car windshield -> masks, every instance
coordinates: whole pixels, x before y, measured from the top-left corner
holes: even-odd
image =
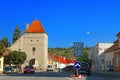
[[[13,68],[9,67],[5,67],[5,70],[11,70]]]
[[[33,68],[33,66],[27,66],[24,68]]]
[[[52,66],[50,65],[48,65],[48,68],[52,68]]]
[[[17,66],[12,66],[13,68],[17,68]]]

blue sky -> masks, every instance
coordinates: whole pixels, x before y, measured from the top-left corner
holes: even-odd
[[[31,24],[35,19],[39,19],[42,23],[44,25],[45,29],[48,34],[49,40],[49,47],[65,47],[72,46],[72,43],[75,42],[84,42],[84,45],[87,46],[94,46],[98,41],[97,39],[99,38],[99,42],[113,42],[117,39],[116,35],[120,30],[120,1],[118,0],[17,0],[1,0],[0,3],[0,39],[5,38],[3,37],[8,37],[10,42],[12,42],[13,33],[16,26],[19,24],[23,35],[26,28],[26,23],[27,23]],[[86,32],[91,32],[91,34],[86,34]]]

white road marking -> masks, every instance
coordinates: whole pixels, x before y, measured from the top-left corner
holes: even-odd
[[[74,79],[67,77],[65,77],[69,80],[74,80]]]

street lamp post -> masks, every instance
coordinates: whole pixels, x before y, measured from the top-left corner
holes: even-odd
[[[99,55],[99,35],[97,33],[93,32],[85,32],[88,34],[94,34],[96,36],[97,40],[97,45],[96,43],[97,47],[96,45],[97,49],[96,47],[97,51],[97,57],[94,53],[93,61],[94,60],[92,63],[93,65],[94,63],[94,65],[98,70],[99,65],[99,61],[98,63],[99,58],[98,53]],[[95,51],[95,53],[96,53],[96,52]]]

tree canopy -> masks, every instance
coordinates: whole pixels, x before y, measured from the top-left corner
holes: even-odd
[[[84,51],[83,55],[78,58],[77,61],[83,62],[87,62],[91,67],[91,61],[88,56],[89,47],[88,49],[87,46],[84,50]]]
[[[5,47],[9,47],[10,45],[9,41],[7,37],[6,37],[1,40],[1,41],[4,46]]]
[[[5,51],[3,43],[0,41],[0,58]]]
[[[13,37],[13,43],[17,41],[21,36],[21,31],[19,25],[17,25],[17,27],[15,29]]]
[[[26,53],[24,52],[19,51],[21,52],[18,51],[13,51],[12,53],[6,56],[5,55],[4,63],[7,64],[12,65],[10,64],[15,64],[15,65],[19,64],[23,64],[25,61],[27,57]]]

